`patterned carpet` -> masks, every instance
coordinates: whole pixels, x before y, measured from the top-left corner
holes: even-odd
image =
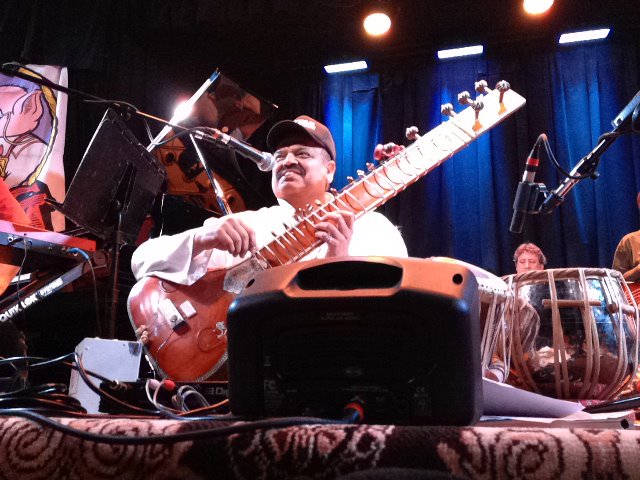
[[[59,431],[24,418],[6,417],[0,419],[0,479],[99,479],[108,478],[131,479],[293,479],[374,478],[378,479],[459,478],[497,479],[560,478],[640,478],[640,430],[543,429],[476,427],[411,427],[364,425],[307,425],[269,429],[254,429],[251,425],[108,417],[57,420],[75,431],[104,436],[98,442]],[[121,444],[118,439],[124,439],[141,444]],[[451,476],[439,477],[436,472],[445,472]]]

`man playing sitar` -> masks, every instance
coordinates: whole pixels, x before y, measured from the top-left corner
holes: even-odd
[[[300,116],[294,120],[278,122],[269,132],[266,143],[274,150],[275,165],[272,171],[272,189],[278,201],[278,205],[254,211],[246,211],[206,220],[203,226],[176,235],[159,237],[143,243],[133,254],[132,269],[138,280],[147,277],[180,285],[193,285],[211,270],[229,269],[252,257],[276,265],[292,261],[341,256],[384,256],[407,257],[407,249],[397,228],[380,213],[369,211],[358,217],[342,203],[336,203],[330,208],[320,208],[312,223],[297,226],[299,220],[319,205],[326,204],[333,195],[328,191],[336,168],[336,149],[332,135],[326,126],[308,116]],[[218,338],[226,335],[224,324],[228,302],[218,307],[226,310],[218,318],[210,320],[210,328],[193,331],[193,345],[206,354]],[[149,320],[133,319],[137,333],[146,341],[152,333],[161,338],[158,332],[160,322],[148,325],[159,317],[156,311]],[[165,338],[152,351],[153,357],[168,353],[170,343],[179,341],[177,335],[168,329]],[[160,367],[173,378],[182,377],[180,368],[176,367],[176,372],[169,372],[164,365]],[[173,315],[164,311],[164,318]],[[207,373],[197,372],[199,378]]]

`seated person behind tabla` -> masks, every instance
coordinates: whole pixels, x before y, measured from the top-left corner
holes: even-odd
[[[538,361],[538,352],[536,352],[535,342],[539,332],[540,326],[540,318],[534,307],[526,300],[518,296],[515,298],[514,313],[514,323],[518,328],[518,336],[514,336],[512,342],[512,357],[521,353],[525,362],[529,363]],[[542,251],[538,246],[530,242],[526,242],[518,246],[513,255],[513,259],[516,271],[516,275],[526,272],[544,270],[547,260]],[[518,385],[520,380],[512,374],[509,378],[509,383]],[[514,276],[510,276],[512,282]]]
[[[517,247],[512,258],[515,264],[516,273],[521,273],[527,271],[544,270],[547,260],[542,251],[538,246],[530,242],[524,243]]]

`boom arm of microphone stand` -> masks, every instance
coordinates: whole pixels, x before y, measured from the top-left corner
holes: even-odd
[[[20,71],[21,65],[15,64],[2,64],[0,67],[0,72],[8,76],[20,78],[42,86],[44,86],[67,94],[79,96],[86,100],[107,102],[107,100],[101,98],[90,94],[57,84],[44,77],[37,77]]]
[[[563,180],[559,186],[548,194],[540,206],[539,213],[548,214],[552,212],[555,208],[563,203],[568,192],[580,181],[590,177],[594,179],[597,178],[596,169],[601,156],[613,143],[620,134],[615,130],[609,134],[602,136],[595,148],[578,162],[569,175]]]
[[[168,126],[182,130],[186,130],[185,128],[158,117],[146,113],[139,110],[134,106],[128,103],[106,99],[81,91],[70,88],[53,82],[44,77],[37,77],[21,71],[22,66],[17,64],[0,64],[0,72],[8,76],[17,77],[48,88],[81,98],[85,101],[108,105],[123,114],[129,115],[133,114],[143,118],[153,120]]]

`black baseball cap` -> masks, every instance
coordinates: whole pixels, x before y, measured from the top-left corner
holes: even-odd
[[[300,133],[305,134],[321,146],[327,150],[332,160],[336,160],[336,150],[334,141],[330,131],[326,126],[314,119],[308,116],[303,115],[291,120],[286,120],[279,122],[272,127],[267,136],[267,144],[273,151],[277,148],[285,137],[293,133]]]

